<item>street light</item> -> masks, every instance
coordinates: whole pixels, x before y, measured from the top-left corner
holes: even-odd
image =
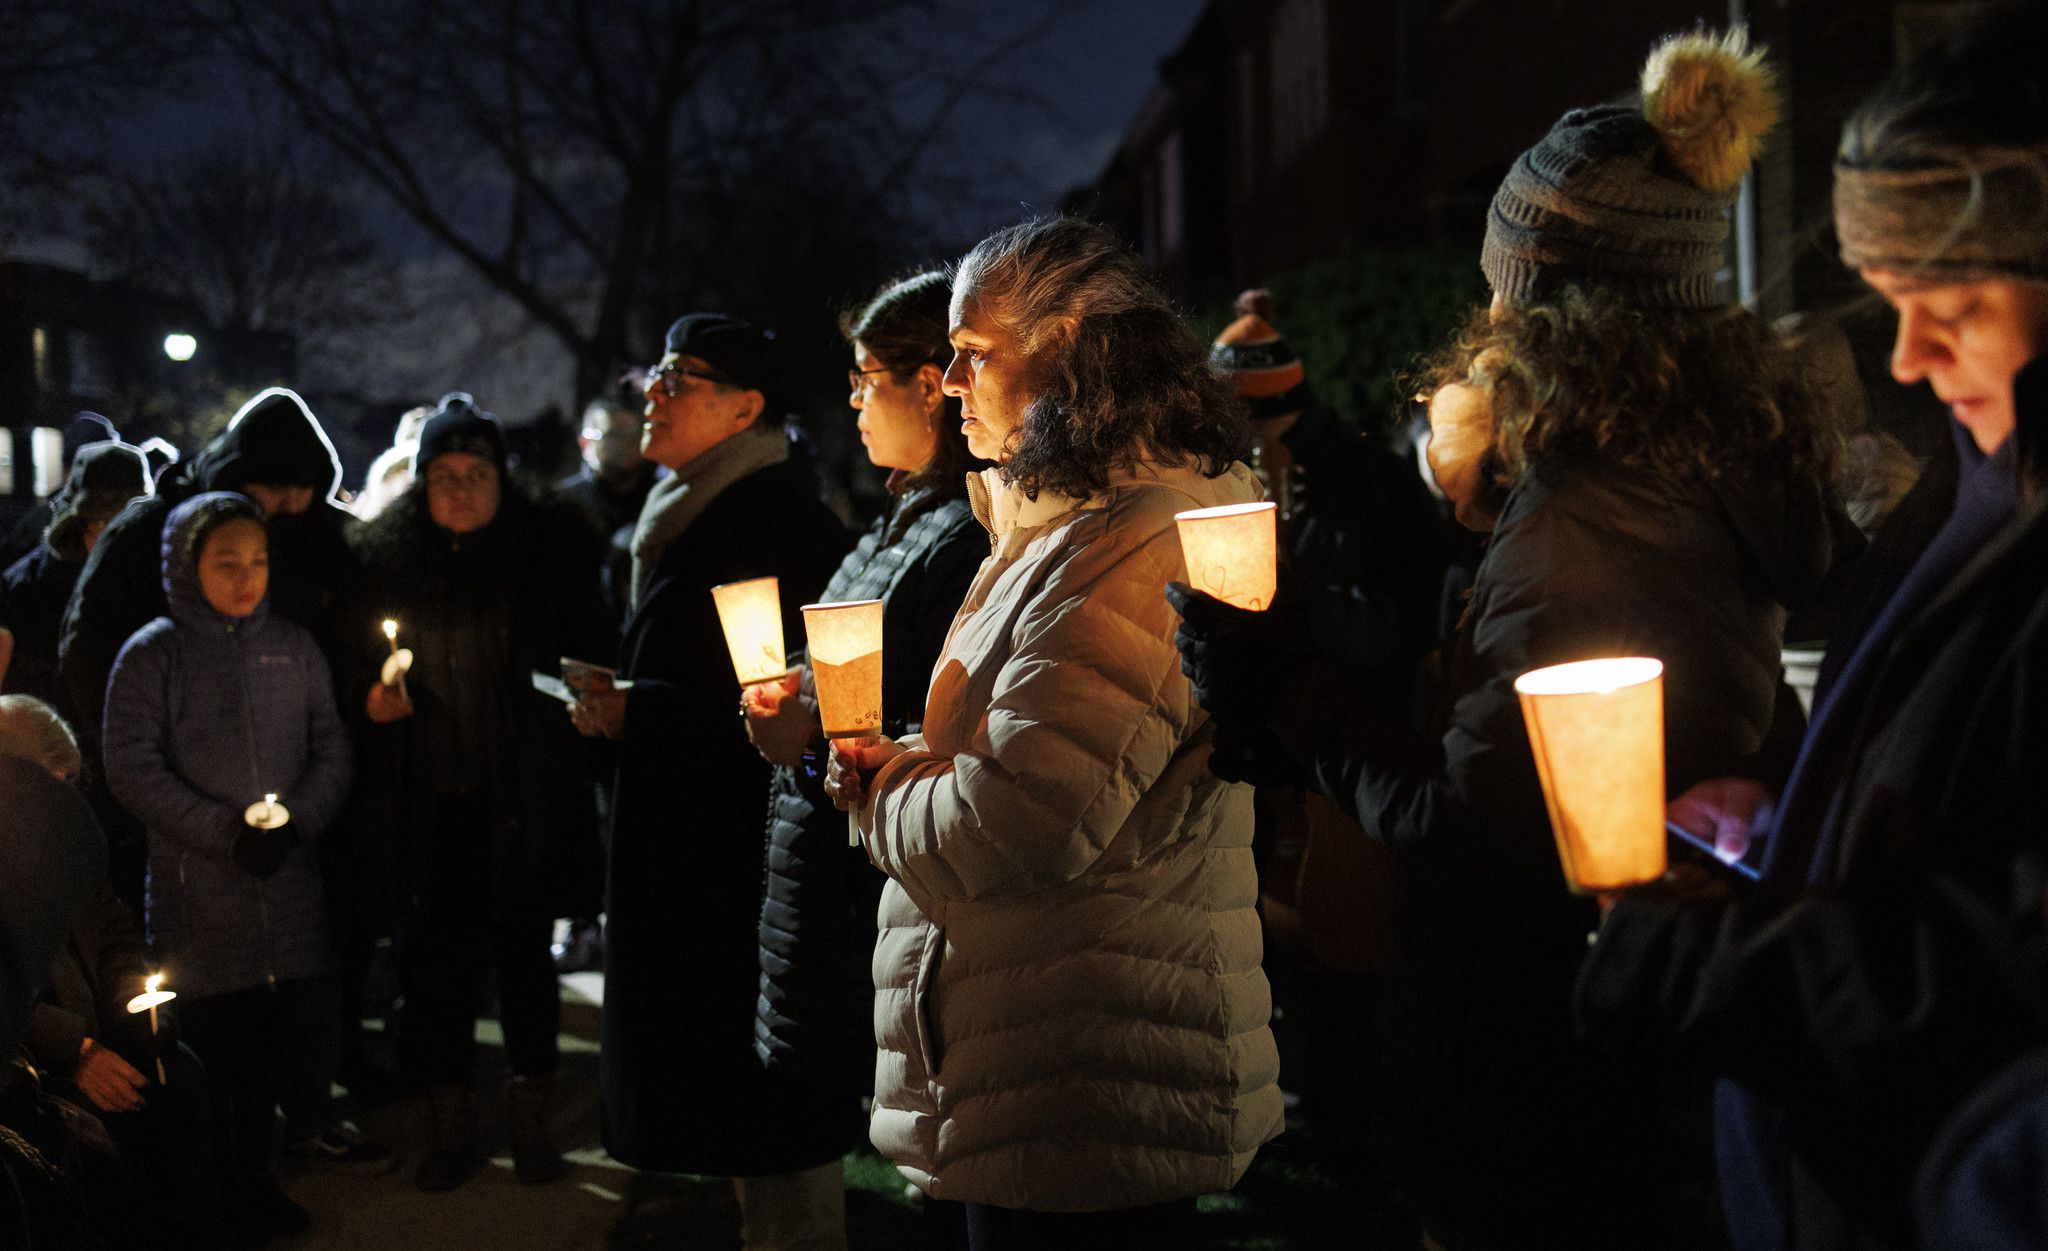
[[[164,353],[170,360],[181,363],[191,360],[195,353],[198,345],[195,337],[185,333],[172,333],[165,336],[162,345]]]

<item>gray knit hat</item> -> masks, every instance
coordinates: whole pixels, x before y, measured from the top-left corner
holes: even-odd
[[[1492,202],[1480,264],[1494,291],[1515,306],[1543,302],[1567,285],[1600,288],[1647,307],[1704,308],[1724,303],[1719,286],[1729,214],[1744,176],[1780,110],[1772,75],[1739,26],[1721,37],[1700,32],[1667,38],[1654,49],[1641,75],[1642,103],[1572,110],[1516,162]]]

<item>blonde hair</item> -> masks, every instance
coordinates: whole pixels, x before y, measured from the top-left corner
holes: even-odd
[[[82,768],[82,757],[75,734],[53,707],[41,699],[21,694],[0,695],[0,753],[30,760],[61,779],[74,779]]]

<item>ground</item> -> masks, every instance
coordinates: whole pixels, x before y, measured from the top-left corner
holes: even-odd
[[[730,1251],[738,1246],[738,1212],[728,1184],[717,1179],[640,1174],[612,1160],[598,1143],[597,1044],[602,977],[596,973],[564,977],[563,1056],[554,1126],[558,1143],[577,1166],[567,1179],[548,1186],[526,1186],[514,1179],[502,1129],[502,1100],[492,1079],[482,1101],[487,1147],[495,1156],[483,1175],[451,1194],[423,1194],[409,1180],[427,1131],[424,1102],[408,1099],[357,1117],[363,1128],[402,1156],[408,1166],[386,1176],[366,1178],[310,1170],[287,1174],[287,1190],[314,1214],[313,1231],[285,1245],[292,1251],[402,1251],[416,1247],[447,1251],[631,1251],[642,1248],[670,1251]],[[1375,1245],[1353,1202],[1317,1169],[1291,1161],[1293,1144],[1284,1139],[1268,1148],[1238,1190],[1201,1200],[1203,1238],[1196,1251],[1349,1251]],[[869,1152],[848,1157],[848,1222],[851,1247],[858,1251],[909,1251],[925,1247],[919,1204],[890,1164]],[[487,1073],[503,1074],[497,1022],[487,1019],[477,1025]]]

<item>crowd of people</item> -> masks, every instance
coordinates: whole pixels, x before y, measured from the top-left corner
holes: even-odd
[[[977,1250],[1189,1245],[1201,1196],[1230,1190],[1282,1129],[1313,1142],[1388,1244],[1448,1248],[1939,1248],[2048,1246],[2048,833],[2030,775],[2048,742],[2042,451],[2048,308],[2048,5],[2004,5],[1900,70],[1847,120],[1834,170],[1841,261],[1898,314],[1890,372],[1947,405],[1953,442],[1917,473],[1873,470],[1810,351],[1724,295],[1730,209],[1779,112],[1771,67],[1739,30],[1660,42],[1633,101],[1572,110],[1514,164],[1492,202],[1480,264],[1493,294],[1419,372],[1429,419],[1413,460],[1358,432],[1317,399],[1264,291],[1204,345],[1136,255],[1099,226],[1050,216],[996,231],[954,264],[889,282],[842,319],[859,434],[889,498],[858,535],[825,505],[808,447],[781,420],[777,336],[723,312],[683,315],[637,380],[643,411],[603,398],[585,413],[582,474],[548,488],[517,472],[499,420],[459,391],[410,413],[353,500],[319,420],[290,389],[257,394],[204,449],[162,474],[118,439],[81,448],[35,548],[6,570],[0,618],[0,1245],[258,1247],[310,1222],[277,1181],[281,1157],[455,1190],[485,1166],[476,1023],[494,1004],[504,1043],[503,1122],[517,1179],[542,1186],[570,1172],[549,1125],[561,1012],[554,929],[603,938],[602,1144],[628,1167],[731,1178],[750,1249],[845,1247],[843,1156],[871,1141],[921,1194],[934,1246]],[[1592,899],[1568,890],[1513,681],[1533,668],[1604,655],[1663,661],[1669,820],[1713,853],[1677,849],[1665,877]],[[878,734],[829,738],[803,646],[775,678],[737,685],[711,590],[772,575],[791,642],[807,602],[881,601],[885,658]],[[1280,591],[1256,612],[1191,588],[1174,514],[1271,498],[1281,507]],[[390,1084],[425,1096],[420,1138],[380,1144],[346,1119],[336,1083],[359,1105]],[[1781,662],[1792,619],[1830,623],[1810,719]],[[387,940],[397,989],[388,1068],[364,1042],[366,984]]]

